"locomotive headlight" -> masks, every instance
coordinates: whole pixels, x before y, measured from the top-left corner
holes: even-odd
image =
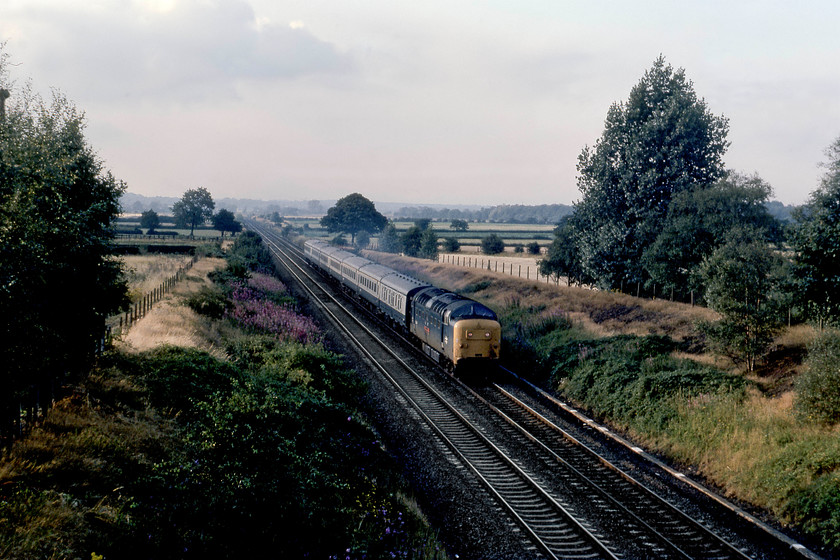
[[[472,331],[468,331],[467,333],[467,337],[470,338],[474,337],[473,336],[473,332]]]
[[[485,333],[485,338],[489,339],[491,337],[491,333],[488,331],[486,332]]]

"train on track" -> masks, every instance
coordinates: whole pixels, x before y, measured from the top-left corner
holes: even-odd
[[[441,289],[350,252],[341,249],[320,240],[307,240],[304,245],[304,254],[308,262],[333,278],[342,288],[389,321],[415,338],[425,353],[443,365],[457,371],[497,361],[499,357],[501,329],[497,316],[492,310],[480,303],[450,291]]]

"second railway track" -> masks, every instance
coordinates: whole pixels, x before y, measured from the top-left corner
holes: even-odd
[[[393,352],[393,344],[383,340],[357,318],[358,310],[349,310],[337,294],[323,286],[291,246],[269,229],[252,222],[247,225],[262,235],[268,247],[335,323],[389,382],[433,433],[436,441],[448,448],[455,458],[483,485],[509,518],[519,525],[544,558],[666,558],[737,559],[755,557],[681,511],[619,469],[593,453],[529,405],[529,393],[513,386],[487,385],[474,390],[447,377],[445,382],[420,374],[402,358],[408,351]]]

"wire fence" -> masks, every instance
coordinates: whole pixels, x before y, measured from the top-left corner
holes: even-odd
[[[22,437],[41,422],[48,411],[66,390],[61,376],[30,385],[18,399],[0,400],[0,449]],[[170,277],[165,280],[157,287],[132,304],[126,312],[107,320],[104,331],[95,344],[94,353],[98,357],[110,346],[115,337],[122,336],[135,323],[148,314],[154,305],[170,293],[177,283],[185,278],[188,272],[199,258],[194,256],[187,261]]]

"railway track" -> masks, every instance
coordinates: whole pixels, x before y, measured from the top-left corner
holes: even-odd
[[[363,323],[312,276],[300,257],[274,233],[253,223],[247,225],[261,234],[272,252],[281,260],[314,301],[322,305],[333,321],[381,373],[456,459],[472,472],[512,520],[516,522],[546,558],[655,558],[740,559],[753,557],[662,498],[616,466],[595,453],[539,410],[532,392],[518,385],[495,383],[473,389],[448,377],[450,388],[442,387],[419,373]]]

